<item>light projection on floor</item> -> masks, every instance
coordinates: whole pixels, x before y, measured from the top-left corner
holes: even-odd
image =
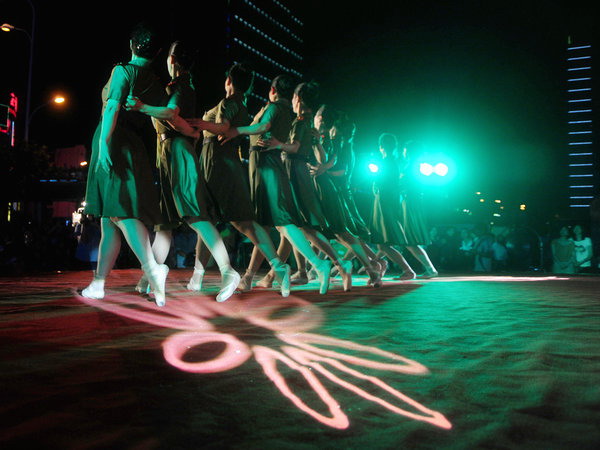
[[[410,375],[425,375],[429,370],[418,362],[378,348],[309,332],[319,327],[324,321],[323,311],[314,304],[293,296],[284,299],[273,293],[266,293],[242,299],[231,299],[223,303],[217,303],[210,297],[194,295],[183,292],[170,292],[166,306],[161,308],[137,295],[118,292],[110,293],[102,300],[88,299],[75,294],[80,301],[96,308],[131,319],[160,327],[179,330],[162,342],[164,358],[171,365],[183,371],[200,374],[222,372],[234,369],[253,357],[259,363],[267,377],[284,396],[298,409],[326,426],[344,430],[351,424],[344,405],[334,398],[328,386],[342,388],[367,401],[375,403],[392,413],[448,430],[453,426],[444,415],[425,406],[386,383],[381,377],[369,374],[373,372],[392,372]],[[218,317],[240,319],[273,332],[278,348],[247,344],[232,334],[219,332],[210,320]],[[210,360],[190,361],[191,350],[200,346],[219,342],[224,348],[219,355]],[[302,400],[302,389],[312,389],[324,406],[321,413]],[[286,372],[294,371],[306,380],[306,388],[299,388],[287,380],[280,368],[286,366]],[[375,393],[384,391],[385,399]]]

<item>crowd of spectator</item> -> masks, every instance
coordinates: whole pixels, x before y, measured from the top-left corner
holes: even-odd
[[[584,226],[577,224],[572,226],[564,225],[556,226],[550,232],[539,233],[528,227],[521,227],[473,225],[439,225],[430,229],[431,244],[425,248],[440,274],[475,273],[511,273],[535,271],[562,274],[593,273],[598,271],[598,262],[594,256],[592,239]],[[100,233],[98,221],[84,216],[74,223],[69,218],[47,218],[37,222],[23,214],[14,213],[10,222],[5,222],[0,233],[0,275],[13,275],[38,271],[77,270],[93,270],[96,264]],[[166,264],[173,268],[193,268],[196,240],[196,235],[184,226],[174,233],[174,243]],[[247,265],[251,244],[233,228],[224,225],[220,229],[234,265],[241,267]],[[137,261],[127,246],[123,246],[116,268],[137,267]]]

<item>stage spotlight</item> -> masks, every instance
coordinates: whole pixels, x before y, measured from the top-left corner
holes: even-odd
[[[447,165],[443,163],[440,163],[436,164],[433,170],[435,174],[436,174],[443,177],[447,175],[449,170]]]
[[[379,170],[379,166],[377,164],[373,163],[369,163],[368,166],[369,171],[372,173],[377,173]]]
[[[431,164],[427,163],[421,163],[419,169],[421,174],[428,176],[432,175],[433,172],[434,174],[434,168]]]

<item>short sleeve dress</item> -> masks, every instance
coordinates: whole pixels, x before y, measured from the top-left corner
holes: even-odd
[[[299,142],[299,147],[297,153],[284,153],[284,162],[292,187],[300,213],[306,226],[319,231],[324,232],[328,229],[328,223],[324,213],[319,199],[309,170],[308,163],[314,163],[314,157],[312,144],[313,138],[311,131],[312,125],[312,115],[307,114],[296,117],[292,124],[289,139],[290,142]]]
[[[158,135],[157,154],[157,163],[160,175],[161,209],[165,221],[156,228],[161,229],[173,228],[179,225],[182,219],[207,220],[211,219],[209,196],[204,178],[202,174],[194,140],[176,131],[165,121],[155,121],[155,127]],[[167,86],[166,91],[169,97],[168,104],[173,107],[178,107],[180,116],[184,118],[190,118],[195,117],[195,91],[189,73],[184,73],[170,82]]]
[[[354,167],[355,161],[355,157],[351,141],[343,141],[337,155],[337,159],[335,164],[329,171],[334,172],[343,171],[344,173],[338,176],[332,176],[332,179],[340,195],[344,202],[347,212],[351,218],[350,227],[351,225],[351,233],[366,240],[370,239],[370,232],[368,227],[359,212],[355,202],[353,193],[351,188],[350,181]]]
[[[91,161],[87,180],[85,213],[100,217],[137,218],[149,225],[160,223],[162,219],[159,204],[158,188],[154,178],[152,164],[154,149],[150,152],[145,139],[153,131],[150,119],[141,113],[120,109],[109,146],[113,167],[108,171],[96,167],[98,158],[101,119],[93,137]],[[129,63],[115,66],[107,83],[102,90],[103,110],[109,98],[124,104],[129,93],[149,104],[161,104],[164,100],[164,93],[157,78],[147,65]]]
[[[254,206],[257,222],[263,226],[278,226],[291,225],[304,226],[292,189],[289,178],[281,157],[281,150],[262,151],[265,149],[257,145],[257,141],[261,138],[266,140],[274,137],[281,142],[287,142],[293,119],[293,114],[290,101],[286,99],[281,99],[264,106],[255,117],[253,123],[258,123],[267,119],[271,124],[270,130],[262,135],[250,135],[249,173],[251,198]]]
[[[201,157],[202,169],[218,220],[223,222],[238,221],[250,221],[255,219],[254,210],[250,195],[247,169],[242,164],[239,152],[239,146],[242,138],[238,137],[222,144],[217,140],[217,136],[205,130]],[[235,94],[222,100],[213,108],[204,114],[203,120],[220,123],[227,119],[232,127],[245,126],[251,123],[242,94]]]
[[[347,210],[342,196],[338,190],[332,176],[327,172],[315,177],[314,178],[314,184],[317,190],[321,205],[329,225],[328,229],[330,233],[337,234],[349,232],[353,229],[351,216]],[[331,139],[326,139],[323,145],[328,161],[332,158],[336,157],[336,150]]]
[[[407,239],[402,225],[403,219],[401,204],[400,181],[400,168],[396,157],[392,156],[388,156],[381,159],[379,163],[380,168],[377,179],[374,183],[374,200],[372,221],[371,228],[371,242],[375,244],[400,245],[407,245]]]

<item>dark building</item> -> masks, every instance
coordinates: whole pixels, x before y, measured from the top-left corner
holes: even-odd
[[[598,165],[598,158],[593,131],[594,119],[593,60],[592,55],[594,49],[590,40],[586,39],[575,39],[570,37],[568,41],[566,64],[567,80],[567,141],[569,186],[568,187],[568,204],[570,208],[586,210],[585,215],[589,215],[589,209],[592,202],[598,195],[599,180]],[[579,211],[572,214],[579,217]]]
[[[277,0],[266,2],[255,2],[248,0],[230,0],[226,12],[226,44],[227,66],[236,62],[248,62],[255,71],[255,80],[254,89],[248,102],[249,112],[253,114],[268,101],[268,93],[272,79],[282,73],[289,73],[301,79],[303,75],[303,24],[296,14],[282,2]]]

